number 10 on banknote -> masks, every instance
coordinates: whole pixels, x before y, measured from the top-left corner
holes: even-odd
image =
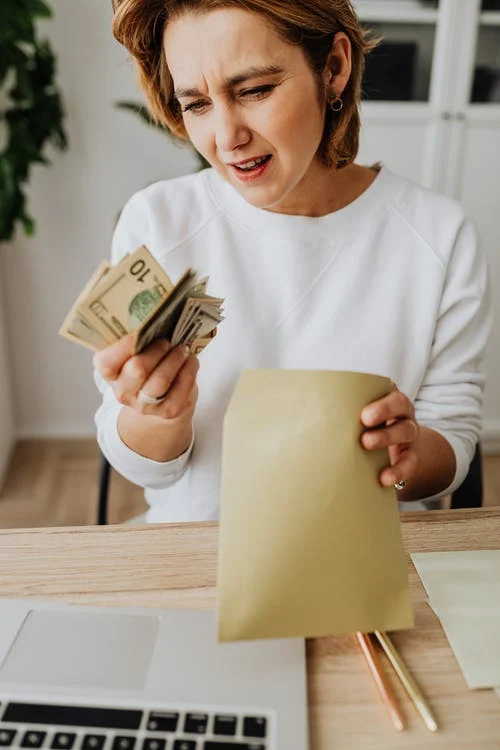
[[[206,292],[208,277],[199,278],[197,271],[189,268],[175,285],[144,245],[124,258],[114,267],[106,261],[100,264],[73,305],[59,331],[60,335],[95,351],[104,348],[130,333],[134,333],[134,352],[139,353],[158,338],[166,338],[174,345],[187,344],[195,355],[200,352],[216,334],[217,326],[223,319],[223,299],[210,296]]]

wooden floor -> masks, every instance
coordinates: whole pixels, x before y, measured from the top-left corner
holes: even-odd
[[[94,440],[27,440],[19,442],[15,448],[3,488],[0,494],[0,528],[12,528],[54,526],[75,526],[95,524],[97,520],[97,501],[100,453]],[[110,484],[109,503],[109,523],[120,523],[143,512],[147,507],[143,497],[143,489],[132,484],[113,471]]]
[[[99,464],[99,450],[94,440],[27,440],[19,442],[15,449],[3,488],[0,492],[0,528],[13,528],[55,526],[74,526],[94,524],[97,520],[97,503]],[[121,523],[144,512],[147,507],[143,498],[143,491],[114,472],[110,484],[109,507],[109,523]],[[486,456],[484,461],[485,506],[500,505],[500,456]]]

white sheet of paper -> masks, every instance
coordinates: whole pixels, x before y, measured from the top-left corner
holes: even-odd
[[[429,602],[441,622],[459,665],[470,688],[497,688],[500,684],[500,550],[426,553],[413,553],[411,557],[429,597]]]

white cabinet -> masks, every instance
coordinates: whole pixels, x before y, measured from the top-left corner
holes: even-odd
[[[362,127],[359,160],[362,164],[381,161],[396,172],[460,200],[475,222],[489,257],[495,302],[500,292],[500,0],[492,0],[358,0],[355,5],[364,23],[383,39],[378,59],[368,60],[366,92],[362,107]],[[483,444],[486,450],[500,451],[500,305],[496,303],[494,326],[486,362],[487,386],[484,411],[485,421]]]

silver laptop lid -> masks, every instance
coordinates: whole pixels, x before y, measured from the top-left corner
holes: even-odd
[[[192,713],[211,711],[217,715],[245,713],[249,716],[265,716],[270,734],[264,750],[304,750],[308,747],[305,651],[304,642],[299,639],[274,640],[232,644],[219,644],[216,639],[215,613],[211,611],[97,608],[72,606],[56,603],[0,600],[0,701],[40,701],[88,706],[133,707],[159,711],[176,709]]]

